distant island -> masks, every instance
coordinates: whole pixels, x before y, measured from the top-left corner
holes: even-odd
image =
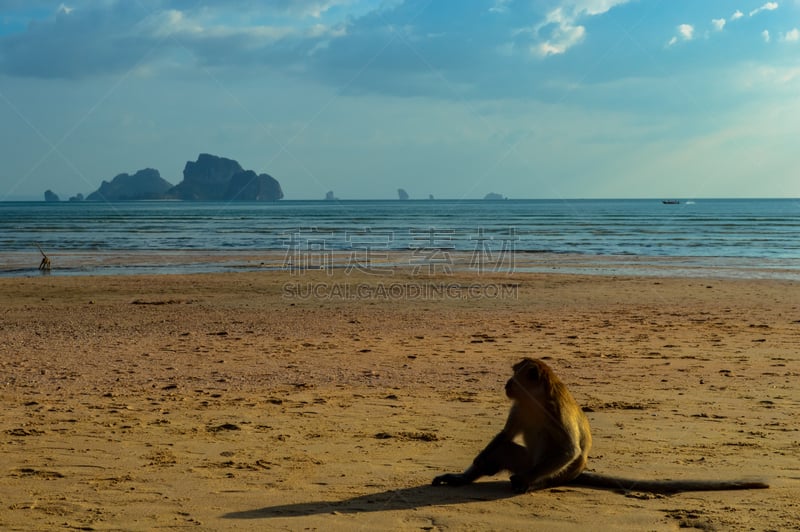
[[[208,154],[200,154],[196,162],[187,162],[183,172],[184,180],[166,193],[167,199],[194,200],[206,201],[213,200],[240,201],[276,201],[283,198],[283,193],[279,182],[268,174],[257,174],[251,170],[244,170],[237,161]]]
[[[487,194],[486,194],[483,199],[486,200],[503,200],[508,199],[501,194],[491,192]]]
[[[187,161],[183,171],[183,181],[174,186],[160,176],[159,171],[151,168],[143,169],[131,175],[125,173],[117,175],[109,182],[104,180],[97,190],[86,196],[85,201],[179,200],[188,201],[278,201],[284,197],[280,184],[276,179],[267,174],[258,174],[251,170],[244,170],[238,162],[234,160],[209,154],[201,153],[196,161]],[[45,193],[45,201],[59,201],[57,195],[49,190]],[[78,194],[69,201],[81,201],[83,196]]]
[[[84,200],[89,201],[119,201],[161,199],[173,186],[161,177],[157,169],[141,169],[133,175],[125,173],[117,175],[111,182],[103,181],[99,189],[89,194]]]

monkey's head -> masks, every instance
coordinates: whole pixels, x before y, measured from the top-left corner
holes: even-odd
[[[551,368],[539,359],[524,358],[513,366],[514,375],[507,381],[505,388],[506,393],[509,398],[518,401],[540,400],[544,397],[548,397],[551,393],[553,386],[557,384],[558,380]]]

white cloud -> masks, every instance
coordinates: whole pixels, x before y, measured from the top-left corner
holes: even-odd
[[[783,35],[783,41],[788,42],[796,42],[800,41],[800,30],[797,29],[799,28],[795,28]]]
[[[542,22],[535,26],[530,33],[538,37],[539,41],[531,46],[531,51],[536,55],[543,57],[563,54],[572,47],[582,42],[586,34],[586,28],[577,21],[582,18],[602,15],[617,6],[627,3],[631,0],[568,0],[563,2],[561,6],[550,11]]]
[[[767,2],[760,7],[753,10],[749,13],[749,16],[752,17],[758,14],[763,11],[772,11],[778,9],[779,5],[777,2]]]
[[[744,17],[744,14],[739,10],[737,10],[737,11],[733,13],[730,19],[732,21],[734,21]]]
[[[695,30],[694,26],[687,24],[682,24],[677,27],[677,35],[674,36],[667,42],[666,47],[671,47],[678,43],[681,40],[685,41],[689,41],[693,39]]]
[[[348,0],[273,0],[269,2],[255,2],[248,0],[235,2],[242,5],[231,5],[233,2],[219,2],[221,9],[230,8],[239,9],[243,11],[250,10],[263,13],[266,10],[290,16],[303,18],[307,17],[316,18],[320,18],[333,8],[339,6],[349,4]],[[216,9],[212,2],[207,3],[212,5],[205,8],[211,10]],[[193,7],[200,7],[198,4]],[[193,4],[193,2],[188,2],[188,4]]]
[[[315,2],[307,8],[304,14],[307,16],[310,16],[314,18],[319,18],[330,9],[335,6],[342,2],[332,1],[326,1],[322,2]]]
[[[773,93],[778,92],[782,92],[793,97],[797,92],[798,87],[800,87],[800,67],[783,67],[755,64],[751,64],[746,68],[738,71],[736,77],[732,79],[741,90],[752,91],[767,91]]]
[[[261,44],[265,44],[301,34],[301,29],[284,26],[275,26],[255,25],[247,27],[238,27],[221,24],[216,24],[211,21],[204,21],[200,18],[192,18],[184,12],[172,9],[154,15],[143,24],[139,26],[140,31],[149,29],[153,36],[160,38],[172,35],[190,39],[215,39],[240,38],[247,42],[246,46],[252,47]],[[319,24],[306,29],[306,35],[313,37],[319,33]]]
[[[508,11],[508,5],[511,0],[496,0],[493,6],[489,8],[489,12],[494,13],[504,13]]]
[[[268,8],[261,9],[251,0],[233,0],[223,8],[193,6],[195,2],[184,0],[149,0],[148,4],[161,7],[147,11],[135,3],[112,0],[67,0],[54,12],[19,31],[0,36],[0,72],[23,77],[78,79],[96,75],[130,71],[134,68],[141,71],[168,58],[193,56],[190,61],[207,65],[279,64],[285,65],[298,60],[306,60],[306,54],[345,34],[347,25],[333,17],[325,19],[316,18],[336,5],[349,0],[273,0]],[[4,5],[10,0],[0,0],[0,12]]]
[[[534,53],[543,57],[562,54],[575,45],[580,43],[585,38],[585,26],[575,24],[575,17],[565,15],[562,7],[549,12],[544,22],[535,30],[537,35],[541,33],[543,29],[548,28],[548,36],[544,41],[537,44],[531,48]]]
[[[769,31],[765,29],[766,30],[763,30],[761,34],[763,39],[765,43],[769,43],[771,39],[771,37]]]
[[[533,47],[533,52],[540,56],[557,55],[565,53],[569,48],[582,41],[585,35],[585,28],[581,26],[569,28],[567,33],[552,41],[548,41],[539,44]]]
[[[200,33],[204,30],[201,26],[189,21],[181,11],[173,9],[157,13],[138,26],[142,29],[149,29],[152,35],[159,37],[164,37],[178,33]]]
[[[723,30],[726,24],[726,20],[723,18],[719,19],[712,19],[712,24],[715,30],[719,31]]]
[[[586,14],[592,16],[603,14],[610,10],[617,5],[628,3],[631,0],[573,0],[574,8],[576,12]],[[570,5],[570,2],[565,3]]]

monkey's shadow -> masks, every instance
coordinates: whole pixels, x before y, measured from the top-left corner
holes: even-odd
[[[481,501],[499,500],[518,496],[513,491],[508,481],[486,481],[458,487],[434,486],[428,485],[399,489],[395,489],[363,495],[340,501],[317,501],[271,506],[255,509],[229,513],[221,517],[228,519],[260,519],[282,517],[300,517],[332,513],[348,514],[385,511],[418,509],[423,507],[459,504]]]

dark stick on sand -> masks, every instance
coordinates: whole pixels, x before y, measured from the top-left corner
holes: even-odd
[[[43,272],[49,272],[51,269],[51,263],[50,259],[44,252],[38,243],[34,243],[39,250],[42,255],[42,259],[39,265],[38,269]]]

